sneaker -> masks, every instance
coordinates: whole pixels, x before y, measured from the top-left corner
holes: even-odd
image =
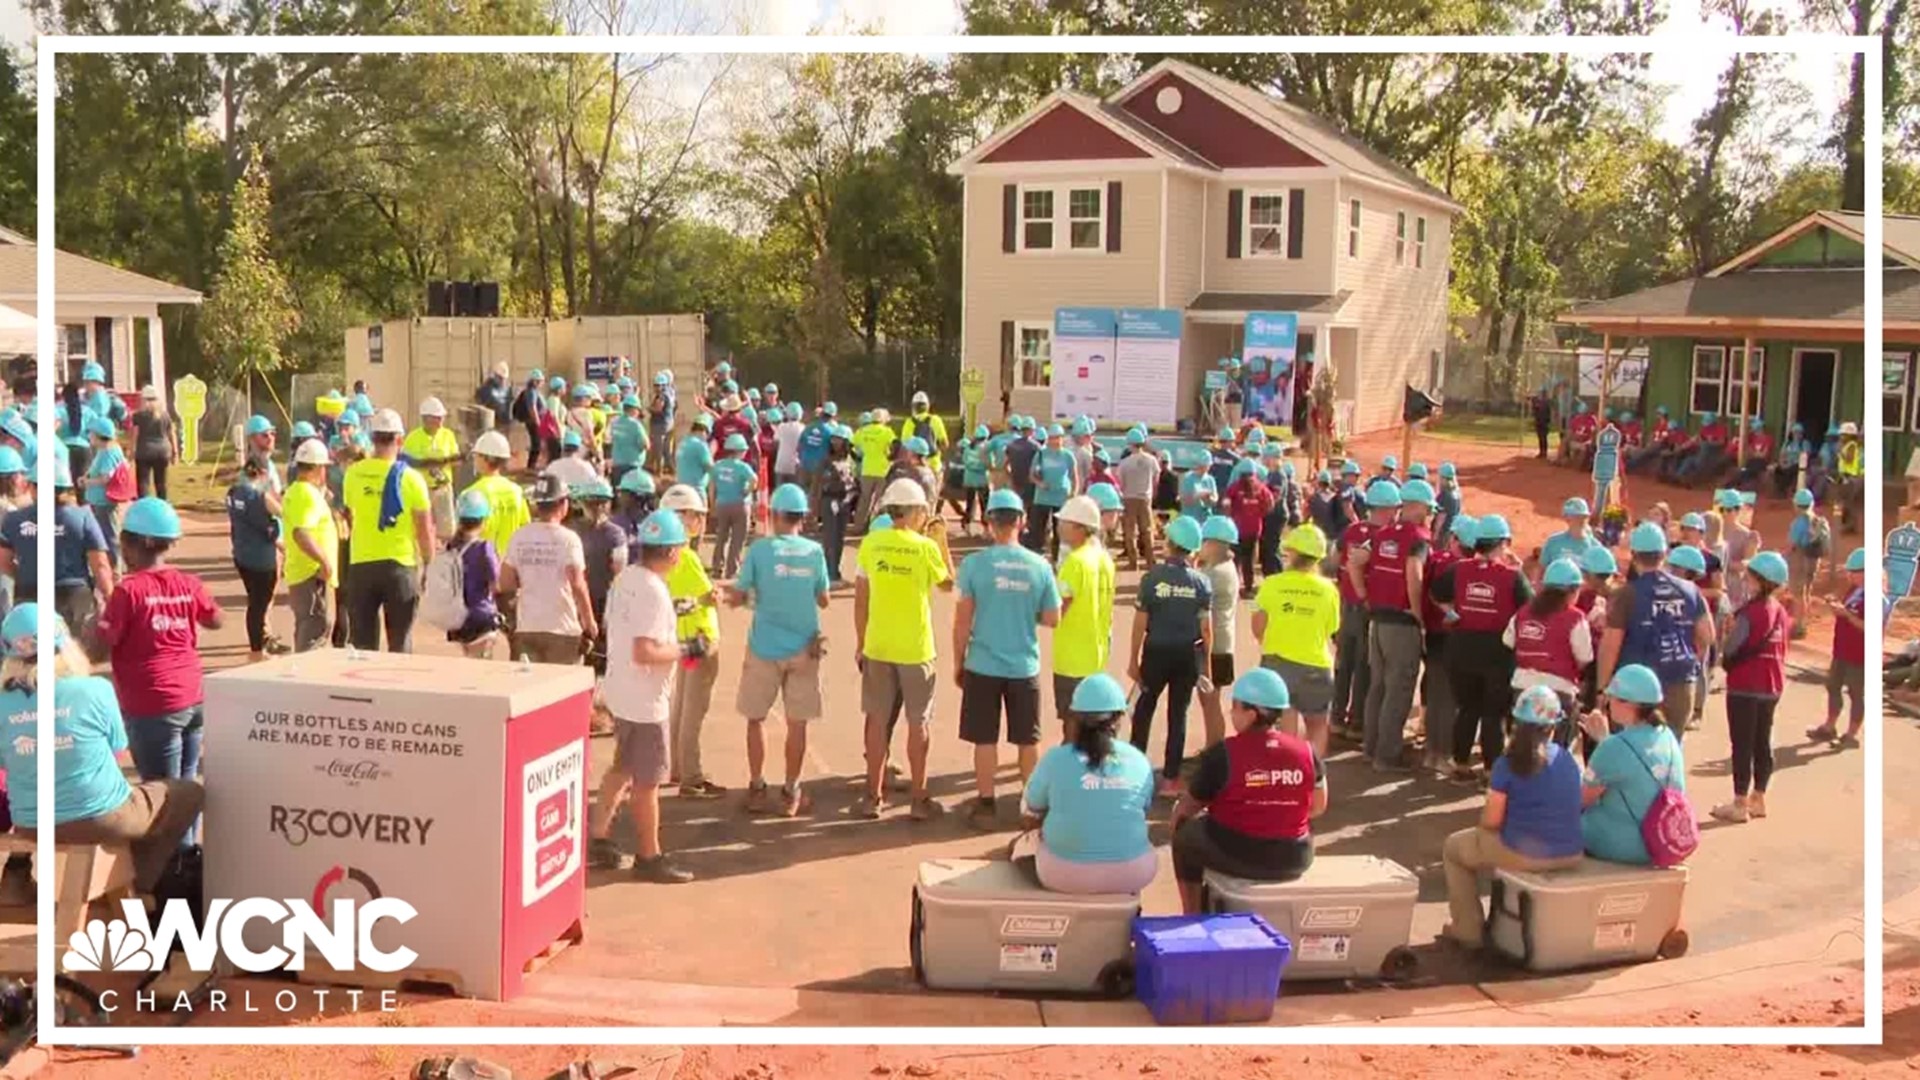
[[[990,798],[976,798],[969,812],[968,822],[973,828],[983,831],[993,831],[997,826],[997,805],[995,800]]]
[[[632,869],[632,875],[635,880],[664,884],[678,884],[692,882],[694,875],[672,863],[667,855],[663,853],[650,859],[646,858],[636,859]]]
[[[1750,819],[1749,809],[1744,801],[1738,799],[1713,808],[1710,813],[1714,819],[1729,823],[1747,823]]]
[[[1838,738],[1837,745],[1842,748],[1858,748],[1861,744],[1860,736],[1858,730],[1849,730]]]
[[[1455,762],[1449,766],[1448,779],[1457,784],[1473,784],[1477,776],[1471,765]]]
[[[853,811],[854,816],[859,819],[872,821],[881,819],[884,808],[884,801],[868,795],[862,797],[856,804]]]
[[[626,862],[625,855],[610,838],[596,838],[591,840],[588,848],[587,861],[590,868],[600,870],[617,870],[623,868]]]
[[[910,790],[911,784],[909,779],[902,770],[890,763],[886,767],[886,777],[889,790],[896,793],[906,792]]]
[[[1839,739],[1839,735],[1835,727],[1830,724],[1822,724],[1805,730],[1805,734],[1808,739],[1817,742],[1831,742]]]
[[[802,788],[782,788],[780,812],[784,817],[793,818],[812,809],[811,799]]]
[[[1764,793],[1754,792],[1749,796],[1747,807],[1749,816],[1754,819],[1764,819],[1767,815]]]
[[[928,821],[944,812],[941,805],[929,796],[920,796],[912,800],[909,813],[911,820],[918,821]]]
[[[749,814],[766,814],[773,811],[773,803],[770,788],[763,780],[750,785],[745,802],[745,811]]]
[[[275,637],[269,637],[266,642],[265,653],[274,656],[290,654],[292,651],[292,647]]]
[[[1702,721],[1698,715],[1689,717],[1684,726],[1684,730],[1689,731],[1695,731],[1700,729]]]
[[[723,797],[726,793],[727,789],[703,778],[690,784],[682,784],[678,792],[682,797],[700,799],[715,799]]]
[[[1371,766],[1373,772],[1384,775],[1408,775],[1414,771],[1411,767],[1399,762],[1388,762],[1374,761]]]

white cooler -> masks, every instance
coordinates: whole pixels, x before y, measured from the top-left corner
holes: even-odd
[[[1317,856],[1303,877],[1289,882],[1260,882],[1207,872],[1203,885],[1207,912],[1249,912],[1258,914],[1292,943],[1292,956],[1283,974],[1283,981],[1372,977],[1401,980],[1413,974],[1418,962],[1408,946],[1419,885],[1415,874],[1395,862],[1372,856]]]
[[[1486,940],[1494,950],[1534,972],[1551,972],[1679,956],[1687,950],[1687,936],[1679,927],[1687,875],[1685,866],[1666,869],[1632,866],[1588,858],[1572,868],[1552,871],[1497,871],[1493,879]]]
[[[1045,890],[1010,861],[937,859],[922,862],[913,896],[910,947],[916,978],[933,989],[1097,992],[1118,996],[1132,991],[1131,935],[1133,921],[1140,913],[1140,898],[1133,894],[1072,895]]]

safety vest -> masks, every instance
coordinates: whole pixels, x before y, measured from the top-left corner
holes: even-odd
[[[1501,635],[1519,608],[1514,598],[1517,571],[1503,563],[1477,556],[1457,563],[1454,572],[1454,606],[1460,617],[1453,627],[1454,632]]]
[[[1449,550],[1434,550],[1428,556],[1427,575],[1422,608],[1422,621],[1425,629],[1429,634],[1446,632],[1450,628],[1445,619],[1445,610],[1433,599],[1433,588],[1435,583],[1447,570],[1460,564],[1461,558],[1456,552]]]
[[[1530,609],[1521,611],[1515,618],[1515,659],[1518,668],[1554,675],[1576,685],[1580,682],[1580,665],[1572,652],[1571,637],[1575,626],[1584,620],[1585,614],[1572,605],[1544,618],[1536,615]]]
[[[1337,582],[1343,603],[1360,603],[1363,599],[1353,586],[1348,570],[1351,548],[1368,544],[1379,531],[1379,527],[1363,519],[1349,525],[1340,536],[1337,547],[1339,572]]]
[[[1696,680],[1701,669],[1694,645],[1694,625],[1707,608],[1697,588],[1663,569],[1637,574],[1630,584],[1632,602],[1619,659],[1619,664],[1641,664],[1653,669],[1664,686]]]
[[[1751,600],[1737,614],[1746,620],[1748,634],[1737,654],[1728,657],[1726,668],[1726,685],[1729,693],[1747,693],[1779,696],[1784,688],[1784,666],[1789,636],[1790,620],[1782,606],[1769,597]]]
[[[1227,783],[1208,807],[1208,814],[1215,822],[1243,835],[1264,839],[1302,839],[1308,837],[1312,796],[1317,783],[1311,746],[1303,740],[1274,728],[1236,734],[1224,740],[1229,762]]]
[[[1410,612],[1412,608],[1407,586],[1407,566],[1415,550],[1429,541],[1424,526],[1397,522],[1374,533],[1370,559],[1364,571],[1368,605],[1375,610]]]
[[[1858,477],[1862,474],[1863,458],[1861,443],[1856,441],[1841,443],[1837,458],[1839,472],[1844,476]]]

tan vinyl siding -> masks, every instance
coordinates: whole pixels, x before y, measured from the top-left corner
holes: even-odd
[[[1156,307],[1160,281],[1160,173],[1128,171],[1104,174],[1096,170],[1085,174],[1035,174],[1032,183],[1050,185],[1122,183],[1120,252],[1002,252],[1002,188],[1023,178],[1005,175],[967,176],[962,354],[964,362],[987,375],[981,417],[999,419],[1001,322],[1009,320],[1051,323],[1055,308],[1063,306]],[[1014,411],[1043,417],[1051,415],[1051,395],[1048,391],[1013,392],[1011,406]]]
[[[1347,182],[1339,185],[1341,223],[1337,266],[1338,288],[1353,292],[1337,319],[1339,324],[1359,327],[1359,388],[1342,387],[1342,396],[1357,398],[1354,427],[1361,433],[1397,426],[1403,386],[1425,387],[1428,381],[1430,351],[1445,349],[1447,318],[1447,258],[1450,240],[1450,220],[1442,210],[1397,198],[1372,186]],[[1349,258],[1346,253],[1347,199],[1361,200],[1362,218],[1359,258]],[[1408,213],[1408,247],[1404,266],[1395,263],[1397,213]],[[1424,216],[1427,223],[1424,266],[1414,269],[1412,249],[1417,230],[1416,219]]]
[[[1183,308],[1202,291],[1202,254],[1204,246],[1211,246],[1202,231],[1206,212],[1207,180],[1172,172],[1169,177],[1167,245],[1168,249],[1166,307]]]
[[[1334,284],[1331,234],[1325,226],[1335,212],[1334,201],[1335,181],[1329,180],[1217,180],[1209,182],[1204,238],[1205,289],[1215,292],[1282,293],[1332,293]],[[1302,259],[1270,256],[1227,258],[1229,191],[1239,189],[1249,194],[1279,192],[1297,188],[1305,191],[1305,218]],[[1201,244],[1201,237],[1196,235],[1191,242]]]

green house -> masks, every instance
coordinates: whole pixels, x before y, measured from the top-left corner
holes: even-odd
[[[1864,422],[1867,393],[1864,335],[1865,257],[1864,214],[1818,210],[1705,275],[1574,308],[1559,321],[1587,329],[1618,351],[1645,345],[1649,360],[1643,388],[1643,413],[1664,405],[1675,419],[1714,411],[1726,417],[1758,416],[1778,438],[1796,420],[1816,439],[1833,423]],[[1884,217],[1882,254],[1884,351],[1881,361],[1886,450],[1882,476],[1901,476],[1920,435],[1920,247],[1920,217],[1891,215]]]

